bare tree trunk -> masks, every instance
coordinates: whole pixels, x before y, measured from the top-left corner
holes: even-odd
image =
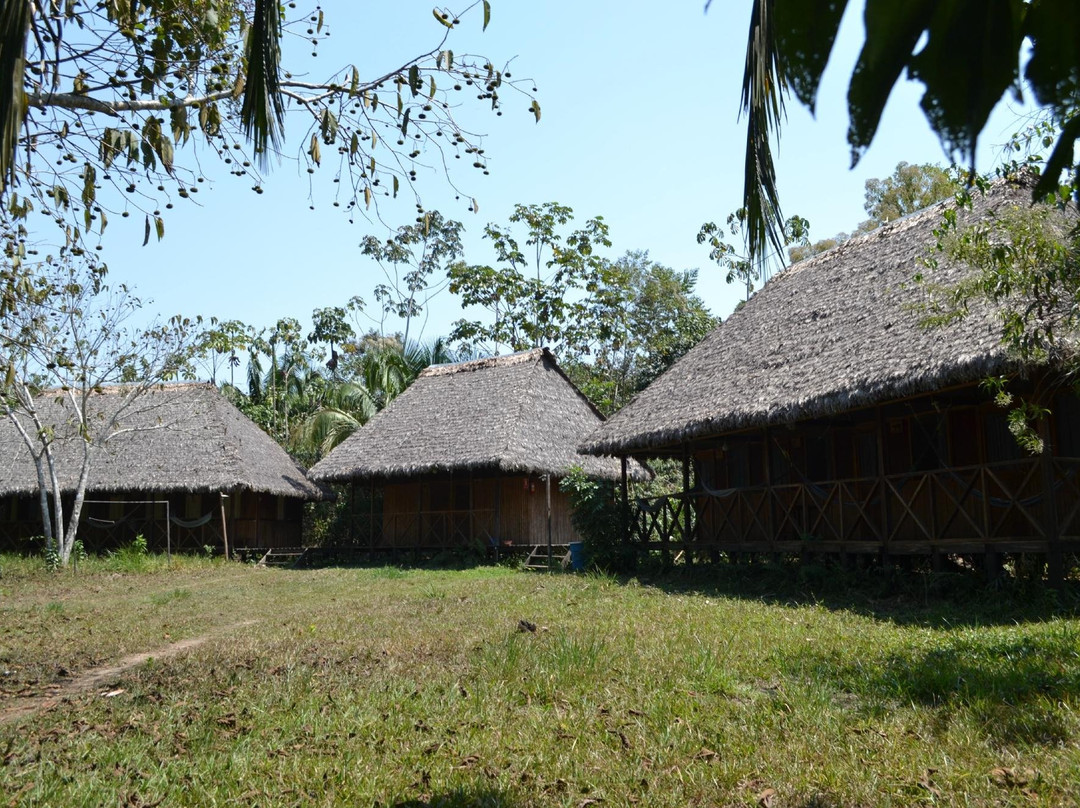
[[[73,504],[66,530],[60,549],[61,560],[64,565],[68,564],[78,531],[79,521],[90,474],[92,445],[84,439],[83,446],[82,466]]]
[[[37,477],[39,494],[39,504],[41,509],[43,533],[46,539],[46,550],[52,549],[54,537],[49,511],[48,494],[49,490],[45,474],[45,464],[48,446],[45,442],[45,436],[36,413],[33,409],[31,399],[29,408],[25,399],[21,404],[27,409],[33,420],[42,444],[39,451],[35,451],[35,445],[9,404],[5,402],[5,413],[18,431],[33,460]],[[19,391],[20,399],[29,394],[25,391]]]

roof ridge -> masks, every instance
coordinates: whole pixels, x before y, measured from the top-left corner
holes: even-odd
[[[546,347],[540,347],[501,356],[485,357],[454,363],[432,365],[421,371],[417,378],[468,372],[494,367],[505,367],[536,360],[549,351]]]

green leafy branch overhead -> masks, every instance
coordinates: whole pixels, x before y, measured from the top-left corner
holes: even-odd
[[[328,170],[333,175],[334,203],[353,215],[376,216],[379,200],[408,192],[422,209],[420,184],[424,174],[450,176],[446,168],[461,158],[479,174],[489,171],[482,138],[462,119],[479,108],[501,116],[505,95],[518,93],[532,101],[529,112],[539,120],[532,82],[516,80],[487,57],[454,52],[450,40],[470,12],[484,28],[492,15],[489,2],[479,0],[460,13],[436,8],[435,20],[419,18],[431,27],[434,47],[365,76],[354,64],[319,73],[314,65],[297,64],[296,44],[317,56],[332,27],[320,7],[302,14],[294,3],[266,0],[70,0],[63,3],[10,0],[0,10],[0,193],[7,218],[24,223],[34,211],[54,220],[73,244],[101,234],[112,215],[145,217],[145,239],[164,234],[165,210],[195,198],[209,177],[203,169],[207,152],[261,194],[264,172],[274,161],[291,158],[280,151],[284,143],[296,148],[293,158],[310,174]],[[18,232],[7,239],[8,256],[21,261]],[[449,179],[466,206],[474,210],[478,203]]]
[[[1025,86],[1036,104],[1052,118],[1057,132],[1035,195],[1044,196],[1057,191],[1061,174],[1069,171],[1074,189],[1080,188],[1080,167],[1073,158],[1080,131],[1080,7],[1074,0],[866,0],[864,13],[865,39],[848,86],[849,129],[848,136],[854,166],[873,140],[892,89],[904,75],[925,85],[921,108],[949,156],[973,165],[977,142],[995,105],[1005,97],[1021,98]],[[813,111],[821,79],[835,42],[848,0],[753,0],[743,82],[742,106],[747,126],[744,190],[749,252],[758,261],[770,243],[775,251],[782,249],[783,219],[772,154],[772,139],[780,134],[788,94]]]

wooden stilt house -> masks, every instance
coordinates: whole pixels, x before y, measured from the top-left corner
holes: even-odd
[[[282,448],[237,409],[212,384],[165,384],[144,394],[121,418],[119,432],[102,447],[95,447],[78,537],[91,552],[125,545],[140,533],[154,550],[201,551],[207,547],[223,552],[227,541],[231,549],[250,550],[300,546],[304,501],[323,499],[326,491],[312,482]],[[26,540],[42,535],[42,522],[35,467],[17,430],[7,418],[0,417],[0,545],[8,549],[31,549]],[[40,394],[37,407],[43,422],[55,430],[54,456],[69,514],[81,462],[81,438],[63,392]],[[90,398],[91,419],[107,420],[122,398],[122,389],[106,389]]]
[[[670,555],[677,547],[695,558],[732,558],[813,553],[894,557],[922,555],[940,566],[948,560],[985,564],[991,575],[999,571],[1004,554],[1032,554],[1049,562],[1050,576],[1062,575],[1062,559],[1080,547],[1080,405],[1073,394],[1055,382],[1052,368],[1018,366],[1001,345],[1001,314],[986,304],[973,307],[968,317],[943,327],[923,328],[927,288],[916,276],[941,285],[953,285],[972,271],[942,257],[936,270],[925,266],[950,201],[897,221],[788,268],[583,443],[582,450],[598,456],[672,458],[683,463],[683,490],[675,495],[635,503],[628,524],[628,540]],[[984,377],[1003,374],[1012,379],[1010,389],[1051,410],[1042,428],[1047,451],[1036,456],[1021,450],[1008,427],[1008,414],[979,386]],[[977,193],[972,210],[958,211],[960,226],[991,219],[1010,207],[1031,205],[1030,184],[998,182],[985,196]]]
[[[512,355],[430,367],[403,394],[309,471],[314,481],[350,484],[354,489],[353,503],[367,503],[351,515],[350,532],[343,540],[360,548],[425,550],[461,547],[564,546],[578,539],[571,523],[568,497],[559,490],[559,482],[572,466],[580,466],[591,476],[616,480],[622,471],[618,460],[579,456],[576,445],[604,419],[568,379],[545,348]],[[634,462],[628,473],[640,477],[648,472]]]

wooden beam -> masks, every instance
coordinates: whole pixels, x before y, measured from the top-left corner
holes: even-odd
[[[623,532],[624,543],[629,544],[631,541],[630,514],[630,507],[628,485],[628,458],[625,456],[621,456],[621,484],[622,506]]]

